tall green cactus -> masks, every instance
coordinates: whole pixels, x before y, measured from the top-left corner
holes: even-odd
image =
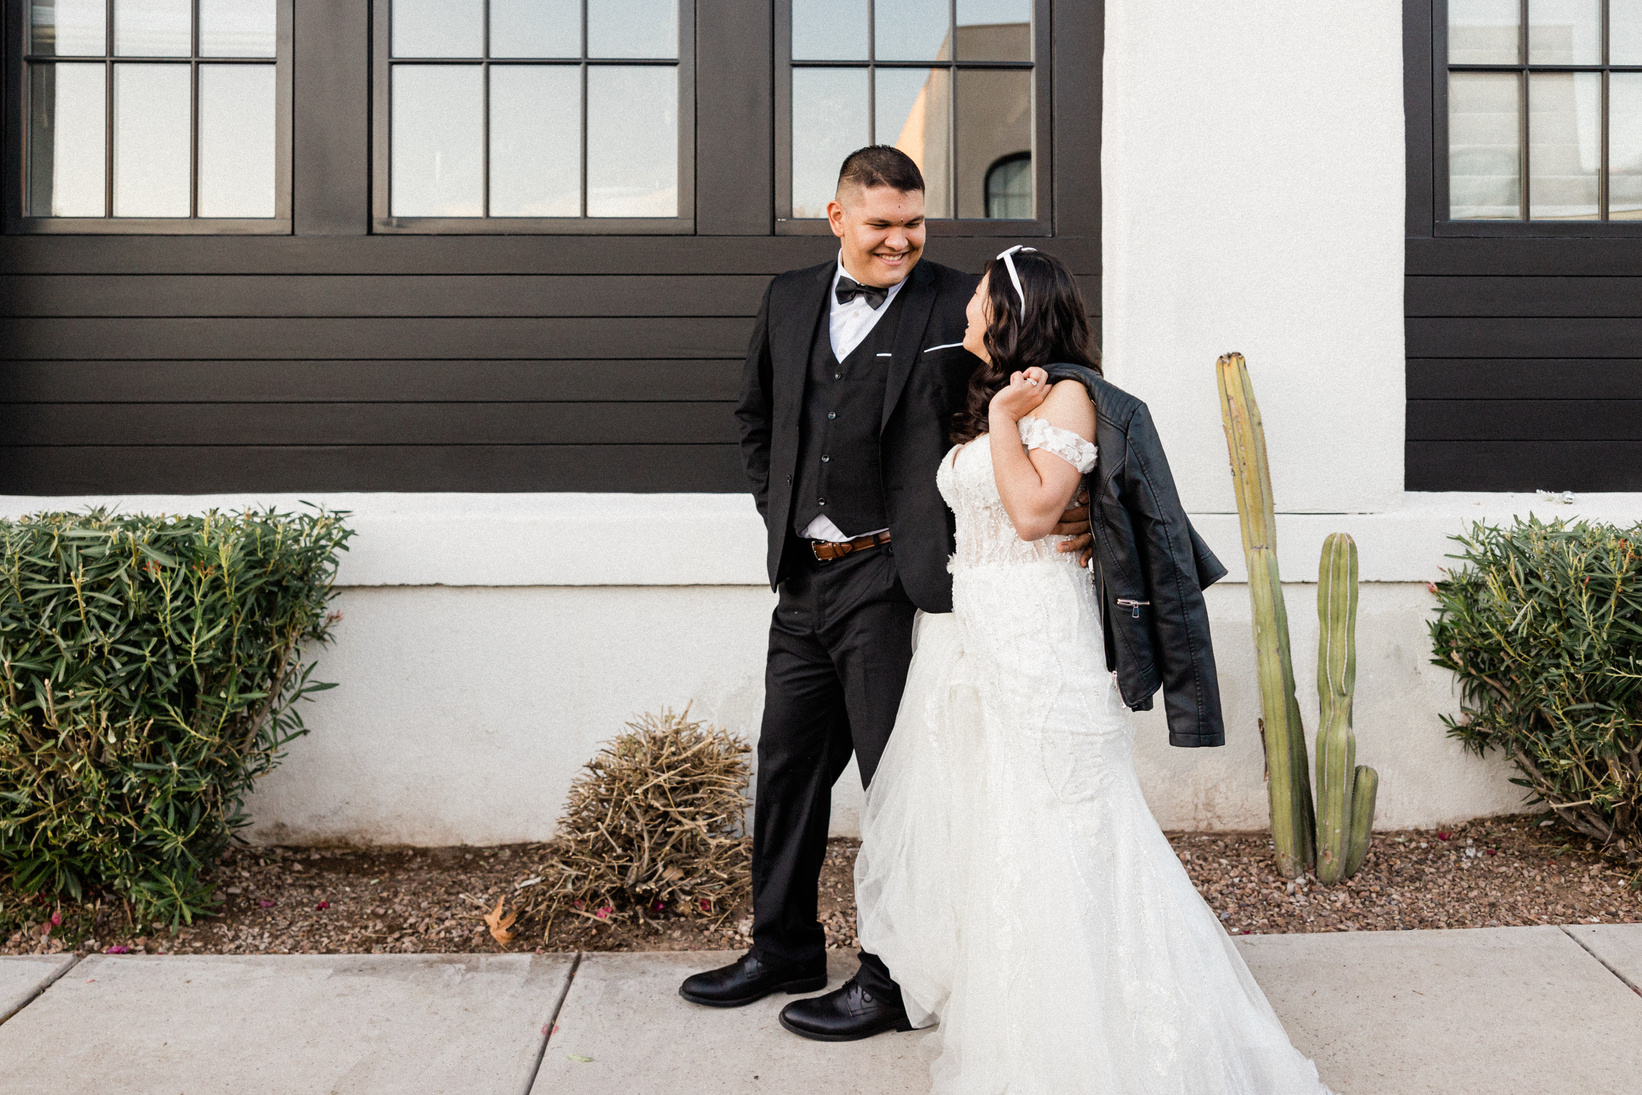
[[[1319,615],[1318,683],[1320,718],[1317,740],[1316,869],[1318,880],[1330,885],[1349,878],[1361,864],[1367,850],[1377,791],[1377,772],[1356,764],[1353,707],[1356,666],[1355,628],[1358,603],[1358,551],[1351,536],[1337,532],[1326,539],[1319,563],[1318,611]]]
[[[1276,553],[1274,510],[1263,428],[1243,355],[1234,353],[1218,358],[1217,377],[1247,566],[1262,709],[1262,732],[1266,755],[1268,792],[1278,872],[1290,878],[1302,875],[1315,862],[1314,820],[1306,742],[1295,689],[1288,624]]]

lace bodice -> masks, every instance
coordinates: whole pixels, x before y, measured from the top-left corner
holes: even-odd
[[[1050,536],[1031,543],[1020,539],[1002,503],[994,475],[990,447],[984,435],[967,444],[955,447],[943,460],[937,478],[939,490],[956,517],[957,550],[948,570],[988,564],[1014,564],[1053,561],[1076,565],[1072,555],[1055,549],[1062,537]],[[1023,446],[1029,449],[1042,449],[1060,457],[1085,474],[1095,466],[1096,447],[1073,432],[1052,425],[1041,419],[1026,416],[1018,422]]]

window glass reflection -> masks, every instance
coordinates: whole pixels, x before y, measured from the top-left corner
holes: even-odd
[[[678,215],[678,173],[677,70],[671,66],[634,67],[594,66],[587,71],[587,214],[592,217],[673,217]]]
[[[232,217],[263,218],[275,216],[276,124],[275,70],[269,65],[206,65],[199,67],[199,172],[197,210],[200,217]]]
[[[793,59],[834,60],[866,60],[868,56],[868,0],[792,0],[792,55]]]
[[[478,57],[482,55],[484,40],[483,14],[485,0],[393,0],[391,16],[391,49],[394,57]]]
[[[1642,65],[1642,4],[1635,3],[1611,2],[1609,9],[1609,63],[1616,65]]]
[[[276,0],[200,0],[200,55],[211,57],[274,57],[276,50]]]
[[[1521,217],[1520,79],[1512,73],[1453,73],[1449,79],[1449,193],[1450,215],[1453,219],[1515,219]]]
[[[499,66],[491,69],[490,182],[490,215],[502,217],[571,217],[580,215],[581,73],[577,66]]]
[[[1611,219],[1626,220],[1642,219],[1642,73],[1612,73],[1609,78],[1609,214]]]
[[[986,180],[986,216],[991,219],[1030,219],[1033,215],[1033,183],[1030,154],[1017,154],[1002,158],[988,170]]]
[[[390,180],[392,215],[465,217],[483,215],[483,69],[479,66],[445,65],[401,65],[393,67],[391,117],[392,168]]]
[[[875,58],[881,60],[932,61],[951,59],[948,21],[950,14],[948,0],[876,0],[874,7],[875,20],[873,49]]]
[[[970,61],[1030,61],[1032,57],[1031,24],[1031,0],[957,0],[956,46],[958,59]]]
[[[1031,73],[1019,70],[958,69],[954,123],[956,151],[956,202],[958,218],[986,218],[988,214],[986,182],[991,167],[1005,158],[1032,153]]]
[[[581,0],[490,0],[490,56],[505,58],[566,58],[581,56]]]
[[[1519,0],[1448,0],[1448,49],[1450,64],[1518,64],[1521,57],[1521,10]]]
[[[1596,72],[1575,73],[1535,73],[1530,76],[1529,104],[1530,217],[1538,219],[1595,219],[1599,214],[1601,74]]]
[[[675,58],[678,52],[677,0],[597,0],[587,4],[588,57],[607,58]]]
[[[115,0],[115,51],[117,55],[138,57],[189,56],[192,52],[192,0]]]
[[[1602,0],[1529,0],[1528,61],[1533,64],[1600,64],[1602,56]]]
[[[105,165],[106,115],[105,70],[103,64],[65,63],[34,66],[30,68],[29,214],[33,216],[101,217],[105,212]]]
[[[826,217],[826,205],[835,193],[840,164],[850,152],[869,143],[868,70],[864,68],[801,68],[792,70],[792,215],[796,218]]]
[[[35,0],[30,6],[30,52],[39,55],[75,56],[106,56],[106,0]]]
[[[897,146],[918,164],[926,183],[926,210],[928,217],[952,217],[950,186],[951,168],[950,132],[948,122],[950,116],[951,82],[949,71],[945,69],[879,69],[875,73],[875,142]]]
[[[119,64],[114,67],[113,170],[113,212],[116,217],[186,217],[190,215],[191,163],[191,70],[188,64]]]

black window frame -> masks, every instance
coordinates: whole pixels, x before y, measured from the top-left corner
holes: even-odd
[[[1609,12],[1613,0],[1602,0],[1603,63],[1591,65],[1556,65],[1527,62],[1529,0],[1518,0],[1523,38],[1518,64],[1448,64],[1448,0],[1429,0],[1432,36],[1429,96],[1431,107],[1431,180],[1430,195],[1434,234],[1439,237],[1480,238],[1621,238],[1642,236],[1642,220],[1534,220],[1527,217],[1531,191],[1527,124],[1531,109],[1527,73],[1602,72],[1601,165],[1598,175],[1599,206],[1606,205],[1608,156],[1608,72],[1642,73],[1642,65],[1611,65],[1607,63]],[[1519,73],[1524,75],[1519,125],[1520,202],[1525,215],[1520,219],[1457,219],[1450,218],[1448,96],[1449,72]]]
[[[391,54],[392,0],[372,0],[372,156],[371,185],[372,233],[383,234],[492,235],[670,235],[695,233],[695,155],[696,73],[695,4],[689,0],[677,0],[679,41],[677,59],[591,58],[586,56],[586,4],[583,0],[583,57],[577,62],[584,72],[590,66],[664,66],[678,69],[678,215],[674,217],[637,218],[597,217],[396,217],[391,214],[391,68],[398,64],[446,64],[471,66],[565,64],[573,62],[520,58],[489,58],[489,0],[484,0],[483,18],[486,47],[482,58],[393,58]],[[485,206],[489,204],[488,83],[486,79],[485,158]],[[586,199],[586,96],[582,99],[583,203]]]
[[[862,69],[890,68],[907,69],[991,70],[1028,69],[1032,72],[1033,114],[1033,174],[1036,215],[1033,219],[930,218],[926,221],[927,233],[933,236],[1049,237],[1055,235],[1055,202],[1052,190],[1054,149],[1053,79],[1055,60],[1052,50],[1053,13],[1050,0],[1032,0],[1033,16],[1032,28],[1033,56],[1030,62],[904,61],[855,60],[847,61],[793,60],[791,52],[791,0],[774,0],[774,113],[775,235],[828,235],[831,230],[825,218],[796,218],[792,216],[792,72],[795,67]],[[951,25],[956,25],[955,0],[948,5]],[[869,1],[867,17],[871,28],[874,5]]]
[[[292,235],[293,33],[295,0],[276,0],[275,108],[275,216],[268,218],[204,218],[194,214],[179,218],[115,217],[105,197],[105,217],[42,217],[27,214],[30,123],[27,71],[31,59],[25,54],[31,0],[8,0],[5,24],[5,87],[11,103],[11,128],[6,141],[5,231],[9,234],[76,235]],[[200,58],[199,53],[200,0],[192,0],[192,54],[188,57],[115,57],[111,46],[114,29],[113,0],[108,0],[106,33],[109,43],[104,58],[52,58],[41,63],[102,61],[107,69],[118,63],[152,63],[187,64],[193,69],[191,85],[191,207],[198,204],[199,68],[200,64],[268,64],[266,58]],[[112,137],[105,138],[105,194],[113,194]],[[105,133],[111,134],[114,123],[111,97],[105,116]],[[112,74],[104,76],[111,88]]]

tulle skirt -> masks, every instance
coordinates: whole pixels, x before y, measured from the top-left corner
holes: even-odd
[[[915,1025],[939,1024],[925,1050],[933,1053],[934,1090],[943,1095],[1154,1095],[1327,1095],[1312,1063],[1298,1053],[1217,918],[1197,892],[1141,797],[1132,760],[1133,721],[1102,662],[1098,612],[1085,575],[1057,561],[968,568],[955,574],[955,613],[920,617],[913,661],[894,733],[868,792],[856,877],[861,945],[883,958],[898,981]]]

